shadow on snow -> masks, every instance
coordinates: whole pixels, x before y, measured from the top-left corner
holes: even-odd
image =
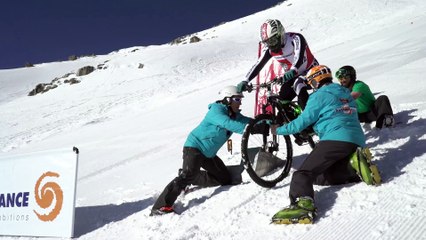
[[[133,214],[143,210],[148,207],[154,203],[154,198],[148,198],[140,201],[124,203],[119,205],[115,205],[111,204],[107,205],[97,206],[77,207],[75,210],[75,216],[74,237],[79,237],[102,227],[110,223],[120,221],[124,219]]]
[[[366,134],[367,139],[374,139],[374,141],[367,144],[374,152],[375,162],[378,166],[381,173],[383,182],[386,183],[405,173],[403,169],[417,157],[424,155],[426,152],[426,139],[421,139],[426,133],[426,119],[421,118],[414,120],[413,119],[417,116],[413,114],[418,110],[416,109],[404,111],[395,114],[395,119],[397,123],[396,128],[377,130],[372,130]],[[395,147],[381,147],[380,145],[397,140],[404,141],[404,143],[400,145],[395,145]]]

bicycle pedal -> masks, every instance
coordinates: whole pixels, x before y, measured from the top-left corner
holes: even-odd
[[[278,147],[268,147],[268,152],[271,152],[269,153],[273,152],[278,151]]]
[[[306,142],[302,139],[300,138],[295,138],[294,142],[298,145],[301,146]]]

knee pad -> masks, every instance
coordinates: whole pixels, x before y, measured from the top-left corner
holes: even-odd
[[[293,87],[294,90],[297,95],[299,95],[300,92],[303,87],[307,87],[306,82],[305,84],[306,80],[303,76],[299,76],[294,82]]]

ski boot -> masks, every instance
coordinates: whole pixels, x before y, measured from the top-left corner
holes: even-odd
[[[315,216],[316,216],[316,210],[314,206],[314,200],[310,197],[301,197],[296,200],[296,203],[289,206],[281,210],[275,214],[272,218],[272,223],[277,224],[312,224]]]
[[[393,116],[391,115],[385,115],[383,120],[383,124],[382,128],[389,128],[394,126],[395,125],[395,121]]]
[[[350,164],[351,166],[356,172],[361,179],[363,181],[368,185],[380,185],[381,183],[381,178],[380,173],[376,165],[372,164],[371,161],[373,157],[369,149],[370,148],[358,148],[355,153],[352,154],[350,158]]]

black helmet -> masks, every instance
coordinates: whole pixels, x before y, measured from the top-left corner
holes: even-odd
[[[348,76],[350,77],[350,81],[352,82],[356,81],[356,70],[351,66],[347,65],[338,69],[336,73],[335,72],[335,76],[337,79],[342,78]]]

